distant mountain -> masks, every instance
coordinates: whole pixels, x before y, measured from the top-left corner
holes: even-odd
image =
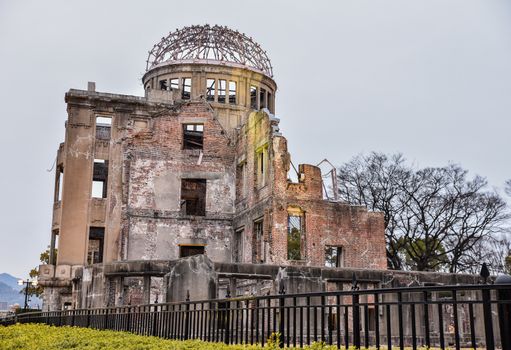
[[[24,286],[19,286],[17,283],[18,279],[11,275],[7,273],[0,273],[0,302],[7,302],[8,305],[19,304],[22,308],[24,304],[24,294],[20,293]],[[41,305],[41,300],[33,295],[30,299],[30,305],[32,306]]]
[[[17,282],[19,279],[7,273],[0,273],[0,283],[3,283],[8,286],[18,291],[22,289],[24,287],[18,285]]]

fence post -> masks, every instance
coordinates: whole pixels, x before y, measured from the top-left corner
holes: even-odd
[[[231,308],[230,301],[227,301],[225,305],[225,318],[224,316],[225,323],[224,325],[225,329],[224,338],[224,342],[225,344],[229,344],[230,338],[230,310]],[[230,299],[231,297],[229,287],[230,289],[230,285],[227,289],[226,299]]]
[[[495,283],[497,285],[507,285],[508,288],[498,290],[498,312],[499,324],[501,340],[501,349],[511,349],[511,332],[509,331],[511,328],[511,304],[509,303],[511,300],[511,276],[507,275],[500,275],[496,278]]]
[[[285,303],[285,296],[284,298],[285,293],[285,289],[283,285],[282,285],[279,291],[280,296],[279,301],[279,331],[280,335],[279,340],[279,347],[282,348],[284,347],[284,321],[285,307],[284,309]]]
[[[493,350],[494,348],[493,324],[492,320],[491,303],[491,290],[483,287],[482,292],[483,315],[485,331],[486,348],[489,350]],[[486,286],[490,273],[486,263],[483,263],[481,270],[480,275],[483,279],[483,282]]]
[[[360,335],[360,314],[359,299],[359,295],[356,291],[359,289],[357,280],[355,274],[353,274],[352,283],[352,292],[353,290],[352,299],[353,325],[353,344],[355,348],[360,349],[361,342]]]
[[[184,315],[185,319],[185,331],[184,338],[185,340],[189,339],[189,326],[190,314],[189,316],[190,310],[190,303],[189,305],[190,299],[190,293],[188,289],[187,292],[185,308],[186,311]]]

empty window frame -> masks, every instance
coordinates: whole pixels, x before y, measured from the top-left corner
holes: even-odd
[[[56,203],[61,201],[62,199],[63,184],[63,180],[64,170],[62,165],[58,165],[56,169],[55,187],[54,198],[54,202]]]
[[[264,146],[256,151],[255,161],[256,159],[256,177],[257,187],[260,188],[265,186],[267,181],[268,154],[267,146]]]
[[[182,78],[182,99],[185,100],[189,100],[191,97],[191,88],[192,90],[191,82],[191,78]]]
[[[240,228],[234,232],[233,249],[233,262],[237,263],[242,262],[243,262],[243,240],[244,228]]]
[[[207,79],[207,86],[206,97],[207,101],[214,101],[215,99],[215,95],[216,83],[215,79]]]
[[[236,169],[236,198],[238,201],[246,197],[247,193],[247,169],[246,162],[239,163]]]
[[[253,86],[250,86],[250,108],[253,109],[258,109],[258,108],[257,93],[258,95],[257,87]]]
[[[49,253],[49,261],[48,263],[52,265],[56,265],[57,261],[58,244],[59,230],[57,229],[52,231],[51,238]]]
[[[178,90],[179,88],[179,79],[177,78],[172,78],[174,79],[170,79],[170,89],[173,90]]]
[[[236,104],[237,102],[237,83],[234,81],[229,81],[229,104]]]
[[[160,80],[159,83],[160,90],[168,90],[168,82],[165,78],[165,80]]]
[[[204,124],[183,124],[183,149],[203,149],[203,142]]]
[[[103,263],[103,256],[104,234],[104,228],[100,227],[90,227],[89,232],[88,248],[87,257],[87,263],[90,264]]]
[[[343,254],[342,247],[340,246],[326,246],[325,249],[325,266],[328,267],[342,267],[344,266],[343,261]]]
[[[287,248],[287,256],[288,260],[302,260],[304,257],[304,226],[304,214],[296,214],[288,214],[288,225]]]
[[[197,255],[203,255],[205,252],[205,246],[203,245],[180,245],[179,248],[179,254],[180,258]]]
[[[221,103],[225,103],[226,101],[226,80],[224,80],[220,79],[219,81],[218,79],[218,102]]]
[[[265,108],[267,108],[266,91],[264,88],[260,88],[259,99],[259,107],[260,109]]]
[[[182,179],[181,184],[181,206],[184,207],[184,211],[185,215],[205,216],[206,202],[206,179]]]
[[[264,221],[263,219],[259,219],[255,221],[254,220],[253,226],[252,249],[252,263],[258,263],[263,262],[262,252],[261,245],[262,247],[263,231],[263,226]]]
[[[274,102],[272,93],[268,91],[267,98],[267,102],[268,108],[272,114],[273,112],[274,114]]]
[[[111,132],[112,119],[109,117],[96,117],[96,139],[105,140],[110,140]]]
[[[93,172],[92,198],[107,198],[107,192],[108,170],[108,161],[99,159],[94,159]]]

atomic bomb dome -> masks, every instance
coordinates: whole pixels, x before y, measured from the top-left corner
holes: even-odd
[[[265,51],[253,39],[242,33],[230,29],[224,26],[197,25],[183,28],[170,33],[159,42],[149,51],[149,55],[147,60],[146,71],[163,64],[181,63],[183,61],[208,61],[209,64],[215,61],[234,64],[234,66],[239,65],[261,72],[270,77],[273,77],[272,66],[270,61]]]

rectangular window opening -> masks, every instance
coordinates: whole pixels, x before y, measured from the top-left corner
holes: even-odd
[[[189,100],[191,97],[191,78],[182,78],[182,99],[185,100]]]
[[[107,192],[108,170],[108,161],[100,159],[94,159],[93,172],[92,197],[95,198],[107,198]]]
[[[49,253],[49,261],[48,263],[52,265],[56,265],[57,261],[58,246],[59,230],[57,229],[52,231],[50,246]]]
[[[261,247],[263,235],[263,222],[264,222],[261,218],[261,220],[254,221],[253,226],[252,250],[252,263],[258,263],[263,262],[262,255]]]
[[[232,81],[230,81],[229,84],[229,103],[232,104],[236,104],[236,90],[237,92],[236,85],[237,85],[236,82]]]
[[[340,246],[326,246],[325,249],[325,266],[328,267],[343,267],[343,254],[342,247]]]
[[[183,124],[183,149],[203,149],[203,144],[204,124]]]
[[[214,101],[215,99],[215,87],[216,83],[215,79],[207,79],[207,90],[206,97],[207,101]]]
[[[177,78],[172,78],[174,79],[170,79],[170,89],[173,90],[178,90],[179,88],[179,79]]]
[[[264,88],[260,88],[259,99],[259,103],[260,109],[265,108],[267,108],[266,94],[266,90]]]
[[[88,264],[94,264],[103,262],[103,256],[104,234],[104,228],[100,227],[90,227],[89,232],[88,248],[87,259]]]
[[[180,258],[197,255],[201,255],[205,254],[205,246],[203,245],[180,245],[179,248],[179,254]]]
[[[274,102],[272,93],[268,92],[267,97],[267,102],[268,108],[272,114],[273,112],[274,114]]]
[[[160,90],[166,90],[168,89],[167,80],[160,80],[159,82],[160,88]]]
[[[260,188],[265,186],[266,184],[267,170],[267,156],[268,152],[266,147],[263,147],[263,148],[256,152],[256,171],[257,171],[256,175],[257,187]]]
[[[253,86],[250,86],[250,108],[253,109],[258,109],[257,106],[257,87]]]
[[[243,261],[242,257],[243,255],[243,237],[244,229],[242,228],[240,229],[239,229],[234,232],[233,253],[233,262],[238,263]]]
[[[303,256],[302,255],[303,226],[303,215],[288,215],[288,229],[287,246],[287,250],[288,260],[301,260]]]
[[[55,196],[54,201],[55,202],[60,202],[62,199],[63,183],[63,179],[64,171],[63,166],[57,166],[56,171]]]
[[[218,80],[218,102],[221,103],[225,103],[226,101],[226,80]]]
[[[182,179],[181,184],[181,206],[184,207],[184,211],[186,215],[205,216],[206,202],[206,179]]]
[[[105,140],[110,140],[111,135],[111,131],[112,119],[109,117],[96,117],[96,139]]]

